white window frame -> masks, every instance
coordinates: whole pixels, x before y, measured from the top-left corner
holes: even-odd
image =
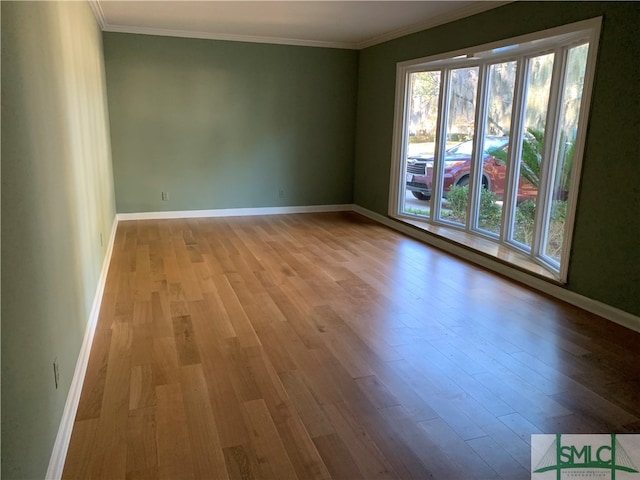
[[[398,63],[396,70],[396,92],[388,216],[402,221],[421,222],[438,226],[438,233],[446,236],[447,229],[454,231],[457,238],[461,230],[470,235],[489,239],[506,248],[517,251],[548,271],[555,280],[566,283],[580,176],[595,69],[602,17],[592,19],[478,46]],[[429,216],[418,216],[404,213],[405,179],[408,140],[407,136],[410,102],[410,74],[415,72],[441,70],[434,158],[432,192],[442,191],[442,173],[446,144],[443,140],[448,112],[446,108],[449,68],[479,67],[475,120],[475,130],[470,177],[470,193],[466,225],[461,227],[437,218],[442,206],[440,195],[431,195]],[[486,118],[485,106],[487,101],[489,68],[495,63],[518,60],[515,84],[507,177],[500,235],[489,234],[478,229],[477,205],[482,167],[481,141],[484,137]],[[515,215],[515,190],[519,169],[519,159],[525,110],[527,69],[531,58],[554,51],[555,56],[548,107],[543,150],[551,161],[543,162],[536,211],[533,242],[530,249],[509,238]],[[554,171],[555,154],[558,148],[559,124],[567,51],[571,46],[588,42],[589,46],[578,123],[564,230],[562,257],[560,263],[545,254],[545,224],[550,214],[551,201],[549,188]]]

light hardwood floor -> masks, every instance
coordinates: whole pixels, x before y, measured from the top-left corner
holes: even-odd
[[[530,435],[536,433],[640,433],[640,335],[535,292],[348,212],[255,217],[121,222],[118,228],[105,293],[64,472],[64,479],[284,479],[483,478],[524,479],[530,476]]]

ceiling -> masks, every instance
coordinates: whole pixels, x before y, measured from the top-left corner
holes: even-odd
[[[172,0],[150,1],[88,0],[103,31],[136,33],[185,37],[339,48],[360,49],[414,32],[452,21],[508,3],[504,1],[295,1],[178,1]]]

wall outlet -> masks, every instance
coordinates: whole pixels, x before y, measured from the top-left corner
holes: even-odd
[[[100,245],[102,248],[103,244],[103,235],[104,234],[100,233]]]
[[[53,363],[54,378],[55,388],[58,389],[59,383],[59,366],[56,358]]]
[[[279,198],[284,198],[285,196],[285,190],[282,188],[280,188],[279,191]]]
[[[169,199],[169,193],[167,192],[162,192],[162,200],[164,201],[168,201]]]

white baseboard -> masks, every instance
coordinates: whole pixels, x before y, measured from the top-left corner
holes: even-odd
[[[571,291],[496,261],[479,254],[440,239],[435,236],[426,233],[354,204],[353,211],[402,233],[428,244],[524,284],[544,293],[637,332],[640,332],[640,317],[601,302]]]
[[[83,341],[77,361],[69,392],[67,398],[45,478],[49,480],[56,480],[61,478],[71,437],[90,354],[92,344],[97,323],[100,312],[107,275],[113,250],[118,221],[116,217],[114,219],[102,266]]]
[[[192,218],[218,217],[241,216],[252,216],[303,213],[349,211],[353,210],[355,206],[352,204],[341,204],[337,205],[292,206],[278,207],[237,208],[225,209],[193,210],[155,212],[125,213],[117,214],[118,221],[134,220]]]

